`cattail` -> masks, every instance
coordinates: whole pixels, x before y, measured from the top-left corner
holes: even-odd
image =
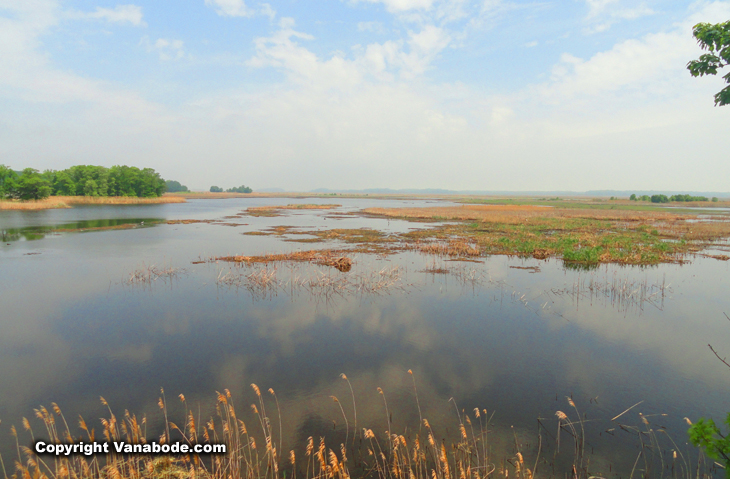
[[[475,417],[478,418],[480,418],[481,417],[480,412],[478,408],[474,408],[475,413]]]
[[[516,455],[520,464],[523,464],[524,462],[522,454],[519,452],[518,451]]]
[[[575,408],[576,407],[574,402],[572,398],[568,397],[567,399],[570,406]]]
[[[61,414],[61,412],[60,408],[56,403],[52,403],[52,407],[55,413],[60,416]]]
[[[260,389],[259,388],[256,384],[252,383],[251,386],[255,392],[258,397],[261,397]]]
[[[460,429],[462,438],[466,440],[467,438],[467,434],[465,428],[463,424],[460,424]]]
[[[294,466],[296,461],[295,453],[294,450],[291,450],[289,455],[289,459],[292,466]]]
[[[158,405],[160,409],[164,409],[164,404],[162,398],[160,397],[158,401]]]
[[[556,411],[555,415],[561,420],[568,420],[568,418],[566,414],[564,412],[560,411]]]
[[[255,404],[251,404],[251,407],[254,413],[257,414],[258,414],[258,410]]]
[[[182,393],[178,396],[180,400],[180,401],[184,403],[185,401],[185,397]]]
[[[306,455],[309,456],[310,456],[313,450],[313,437],[309,436],[306,448]]]

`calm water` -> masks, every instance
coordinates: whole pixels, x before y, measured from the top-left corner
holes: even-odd
[[[205,415],[214,407],[215,390],[230,389],[242,409],[255,400],[249,384],[275,389],[282,405],[285,449],[301,445],[308,435],[344,435],[341,413],[329,397],[337,396],[351,415],[350,391],[338,374],[346,372],[355,390],[359,424],[381,433],[387,428],[380,387],[385,391],[396,432],[418,427],[418,414],[409,368],[414,372],[422,412],[444,437],[454,433],[458,424],[452,398],[460,409],[487,408],[491,414],[495,454],[512,453],[515,433],[525,452],[535,448],[540,430],[546,460],[553,461],[558,409],[577,419],[565,396],[572,397],[587,420],[587,450],[598,473],[628,476],[642,442],[618,425],[642,427],[639,411],[649,418],[652,429],[664,428],[686,455],[685,417],[722,417],[730,408],[730,372],[709,352],[708,343],[730,356],[730,312],[729,263],[698,257],[689,264],[645,268],[604,266],[592,271],[566,270],[560,262],[491,257],[480,263],[449,262],[408,252],[384,257],[355,253],[355,265],[348,274],[316,265],[280,266],[276,277],[286,283],[297,277],[377,278],[377,272],[399,270],[397,281],[378,292],[327,297],[291,287],[261,292],[217,283],[220,277],[252,272],[223,263],[191,264],[200,259],[228,254],[256,254],[338,246],[334,243],[301,244],[284,241],[287,237],[249,236],[240,233],[282,225],[306,228],[374,228],[392,233],[429,225],[379,219],[331,216],[373,206],[434,206],[434,202],[331,199],[305,202],[338,203],[343,207],[333,211],[304,210],[274,218],[227,218],[250,206],[298,202],[287,199],[198,200],[178,205],[93,207],[37,212],[0,212],[0,228],[5,234],[0,256],[0,451],[12,458],[8,429],[41,405],[57,402],[69,419],[81,414],[96,426],[104,413],[98,398],[102,395],[119,414],[125,409],[150,416],[151,428],[160,423],[157,399],[162,386],[170,399],[181,393]],[[126,284],[132,272],[151,267],[180,269],[176,278],[160,278],[150,284]],[[135,223],[132,229],[53,233],[49,229],[85,229]],[[169,219],[217,219],[240,226],[202,223],[167,225]],[[640,404],[613,423],[610,419],[642,400]],[[664,455],[674,447],[661,433]],[[451,274],[428,273],[433,268],[450,268]],[[562,453],[571,439],[564,431]],[[539,267],[539,272],[513,267]]]

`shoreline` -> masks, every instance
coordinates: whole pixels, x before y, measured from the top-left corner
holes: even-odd
[[[164,196],[151,198],[129,197],[100,197],[78,196],[52,196],[42,200],[30,200],[26,201],[12,200],[0,200],[0,211],[30,211],[52,209],[63,209],[72,208],[77,205],[127,205],[160,204],[187,203],[186,199],[182,197],[174,195],[162,195]]]

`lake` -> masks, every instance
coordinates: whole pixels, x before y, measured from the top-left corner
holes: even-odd
[[[191,200],[185,204],[133,206],[97,206],[29,212],[0,211],[0,269],[0,450],[6,459],[14,457],[15,443],[8,431],[40,405],[58,404],[74,430],[79,413],[95,427],[107,409],[99,403],[101,395],[120,416],[125,409],[149,416],[149,431],[158,435],[163,420],[156,402],[164,387],[172,420],[185,424],[185,407],[175,400],[179,393],[205,419],[215,408],[216,391],[229,389],[241,412],[257,400],[250,384],[275,391],[281,411],[283,450],[302,449],[308,436],[342,439],[355,433],[351,383],[357,409],[357,428],[369,427],[377,434],[418,430],[420,415],[445,439],[458,434],[459,416],[478,408],[488,410],[494,458],[512,458],[517,446],[532,463],[538,455],[543,474],[556,473],[573,459],[573,440],[567,427],[558,435],[558,410],[585,429],[585,459],[605,477],[628,477],[633,468],[670,476],[673,449],[697,463],[697,452],[687,445],[686,418],[712,417],[719,423],[730,408],[730,371],[707,348],[711,343],[721,356],[730,356],[729,262],[697,256],[690,263],[642,267],[604,265],[589,271],[565,268],[562,261],[493,256],[472,261],[453,261],[404,249],[392,254],[354,252],[351,271],[307,263],[246,267],[210,258],[353,246],[336,240],[322,243],[291,243],[292,235],[245,235],[281,225],[309,230],[371,228],[393,234],[430,225],[351,214],[366,207],[449,206],[450,202],[417,200],[244,198],[221,200]],[[340,203],[334,210],[290,210],[277,217],[239,216],[246,207],[295,203]],[[277,280],[263,285],[250,278],[264,269]],[[267,395],[270,417],[279,425],[272,396]],[[349,421],[346,428],[340,408],[330,397],[337,397]],[[177,220],[217,220],[213,222],[166,223]]]

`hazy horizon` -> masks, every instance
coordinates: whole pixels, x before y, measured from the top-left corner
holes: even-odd
[[[289,191],[348,190],[375,188],[492,191],[566,191],[617,190],[695,192],[726,192],[730,168],[723,139],[730,130],[730,107],[713,107],[713,95],[724,86],[721,75],[693,79],[684,66],[703,52],[691,36],[692,24],[730,20],[730,1],[696,2],[597,0],[540,3],[499,0],[331,0],[324,2],[193,0],[177,2],[82,0],[0,1],[0,163],[16,168],[63,169],[76,164],[148,166],[194,190],[247,185],[255,190],[278,187]]]

